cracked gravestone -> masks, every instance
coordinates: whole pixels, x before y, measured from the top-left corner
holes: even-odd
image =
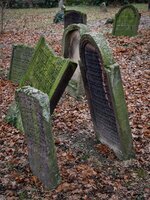
[[[92,34],[85,34],[81,37],[80,44],[80,56],[81,60],[80,65],[82,75],[86,93],[94,126],[96,133],[98,139],[103,143],[107,145],[114,150],[115,154],[121,159],[129,159],[134,155],[132,147],[132,140],[128,117],[127,109],[123,90],[121,77],[119,67],[117,63],[115,63],[108,45],[105,39],[101,34],[96,35]]]
[[[140,22],[140,15],[137,9],[132,5],[127,5],[123,7],[119,10],[119,11],[115,16],[115,21],[114,21],[112,34],[116,36],[136,36],[138,31],[138,27]]]
[[[51,128],[50,110],[49,105],[49,100],[48,95],[36,89],[29,86],[24,86],[26,87],[21,88],[16,91],[16,99],[20,111],[24,129],[27,137],[28,153],[29,161],[31,169],[34,175],[38,177],[41,181],[47,188],[52,189],[56,188],[60,182],[60,178],[55,148],[54,140]]]
[[[74,24],[79,24],[79,23],[83,24],[87,24],[87,15],[79,11],[73,10],[67,10],[65,11],[64,20],[64,28],[66,28],[69,26],[67,25]]]
[[[63,54],[64,58],[69,58],[78,64],[79,60],[80,60],[79,49],[79,44],[81,36],[86,32],[87,32],[87,26],[83,24],[71,24],[64,30],[63,39]],[[70,95],[78,98],[79,97],[83,95],[84,93],[83,83],[80,71],[79,66],[78,66],[68,85],[67,90],[67,91]]]
[[[77,66],[77,64],[68,59],[64,59],[55,55],[54,54],[53,52],[46,44],[44,37],[41,37],[41,38],[38,43],[31,61],[30,65],[26,74],[23,78],[20,84],[21,87],[27,85],[29,85],[40,90],[45,93],[48,94],[50,101],[50,110],[51,114],[53,113],[54,109],[56,106],[63,93]]]
[[[19,83],[25,74],[29,66],[29,64],[33,55],[34,52],[34,48],[32,48],[27,46],[21,45],[16,45],[14,46],[13,46],[11,62],[9,74],[9,80],[11,80],[15,83]]]

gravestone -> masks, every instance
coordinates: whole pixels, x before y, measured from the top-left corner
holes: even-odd
[[[114,22],[112,34],[116,36],[136,36],[137,34],[139,24],[140,20],[140,15],[137,9],[132,5],[127,5],[123,7],[119,10],[119,11],[115,16],[115,20]]]
[[[29,67],[29,68],[26,74],[21,81],[20,86],[20,87],[24,86],[29,85],[40,90],[45,93],[48,94],[50,101],[50,111],[52,115],[53,111],[57,104],[74,72],[77,66],[77,64],[68,59],[64,59],[60,57],[54,55],[54,53],[49,48],[46,44],[44,37],[41,37],[41,38],[38,43],[31,61]]]
[[[34,175],[38,177],[41,181],[47,188],[52,189],[56,188],[60,182],[60,178],[59,171],[57,163],[56,151],[55,150],[54,140],[51,128],[50,112],[49,105],[49,99],[47,95],[40,91],[36,89],[29,86],[24,86],[26,87],[21,88],[16,91],[16,100],[18,104],[22,119],[23,125],[27,138],[28,150],[28,154],[30,166],[32,171]]]
[[[82,35],[83,34],[88,31],[87,26],[83,24],[70,24],[65,30],[63,36],[63,54],[64,58],[69,58],[78,64],[79,60],[80,60],[79,49],[79,45],[80,39]],[[67,91],[70,95],[78,98],[84,94],[84,91],[82,79],[80,71],[79,66],[78,66],[74,74],[71,79],[67,88]]]
[[[33,56],[34,48],[28,47],[29,46],[19,45],[15,45],[13,46],[12,55],[10,68],[9,75],[9,80],[11,80],[15,83],[19,83],[25,74],[27,70],[32,57]]]
[[[98,139],[103,143],[109,146],[116,154],[120,159],[130,159],[133,155],[132,144],[132,140],[127,111],[120,72],[118,64],[114,62],[111,52],[105,39],[101,34],[96,35],[92,34],[85,34],[81,37],[80,44],[80,57],[81,59],[80,66],[84,84],[92,118],[97,136]]]
[[[68,25],[73,24],[79,24],[79,23],[83,24],[87,24],[87,15],[79,11],[73,10],[67,10],[65,11],[64,20],[64,28],[67,28]]]
[[[102,2],[100,5],[100,10],[103,12],[107,12],[107,9],[106,2]]]
[[[64,21],[64,14],[65,8],[64,1],[62,0],[60,0],[58,4],[59,9],[60,9],[56,14],[54,17],[53,22],[55,23],[59,23]]]

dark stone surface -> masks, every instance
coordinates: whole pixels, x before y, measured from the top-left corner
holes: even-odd
[[[91,44],[87,44],[85,47],[85,55],[86,77],[89,90],[90,99],[91,103],[91,107],[95,123],[96,123],[96,129],[98,129],[101,133],[101,137],[103,137],[112,143],[116,145],[120,144],[119,143],[119,140],[118,133],[116,125],[116,120],[115,118],[111,100],[110,93],[108,89],[108,82],[105,74],[103,68],[102,58],[100,56],[98,52]]]
[[[83,24],[87,24],[87,18],[86,14],[83,13],[75,10],[67,10],[66,12],[65,10],[64,21],[64,28],[68,27],[68,25],[73,24],[77,24],[81,23]]]
[[[81,57],[80,67],[84,84],[85,89],[90,109],[92,119],[97,137],[101,142],[109,146],[113,150],[119,159],[128,159],[134,156],[132,146],[132,141],[131,132],[129,124],[128,115],[123,89],[121,77],[119,67],[117,63],[115,63],[111,52],[107,42],[102,34],[87,33],[82,36],[80,42],[80,59]]]

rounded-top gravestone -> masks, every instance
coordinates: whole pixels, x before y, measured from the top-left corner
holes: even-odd
[[[137,9],[132,5],[127,5],[123,7],[122,7],[117,14],[116,14],[114,23],[113,27],[113,31],[112,34],[116,36],[133,36],[137,35],[138,28],[140,20],[140,15]]]
[[[79,46],[81,35],[88,31],[88,29],[86,25],[82,24],[71,24],[64,30],[63,39],[63,54],[64,58],[69,58],[78,64],[78,63],[80,59],[79,50]],[[82,96],[84,93],[83,83],[82,80],[79,66],[78,66],[70,82],[69,81],[69,86],[67,87],[67,91],[71,96],[78,97]]]
[[[109,146],[116,154],[120,159],[127,159],[133,157],[132,145],[132,141],[129,123],[127,110],[123,91],[122,82],[121,78],[118,64],[114,62],[111,52],[105,39],[101,34],[96,35],[92,34],[85,34],[81,37],[80,46],[80,55],[81,59],[80,66],[83,80],[87,97],[94,126],[98,139],[103,143]]]

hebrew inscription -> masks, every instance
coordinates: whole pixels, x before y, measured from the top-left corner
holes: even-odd
[[[54,189],[60,182],[60,177],[57,163],[57,159],[55,149],[54,141],[51,129],[50,113],[49,104],[49,99],[47,95],[36,89],[29,86],[27,86],[17,90],[16,95],[16,100],[18,104],[22,119],[24,130],[27,136],[28,151],[30,167],[31,167],[33,174],[37,176],[47,188]]]
[[[29,47],[22,45],[15,45],[17,46],[13,46],[12,56],[10,69],[9,76],[9,80],[11,80],[15,83],[19,83],[25,74],[28,69],[29,65],[30,62],[34,52],[34,48]]]
[[[65,89],[75,70],[77,66],[77,64],[72,62],[68,59],[64,59],[60,57],[55,56],[52,50],[50,50],[48,46],[47,46],[44,38],[42,37],[38,43],[30,65],[28,70],[26,74],[22,80],[20,86],[30,85],[31,86],[36,88],[49,95],[50,100],[50,104],[51,112],[52,113],[57,104]]]
[[[133,156],[131,134],[129,124],[127,111],[120,74],[119,67],[114,61],[111,52],[105,39],[101,34],[95,35],[91,33],[89,34],[85,34],[81,37],[80,46],[80,55],[81,59],[80,66],[84,84],[89,104],[90,110],[96,133],[99,140],[109,146],[116,154],[120,159],[127,159]]]

